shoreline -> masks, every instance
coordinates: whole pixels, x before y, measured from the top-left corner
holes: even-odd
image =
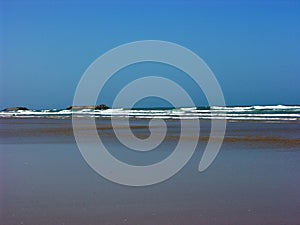
[[[181,118],[179,117],[175,119],[173,118],[163,118],[155,117],[151,118],[149,117],[145,118],[133,117],[97,117],[85,116],[87,117],[79,116],[81,117],[76,117],[76,119],[89,120],[109,120],[113,119],[118,120],[152,120],[177,121],[183,120],[188,121],[194,121],[198,120],[199,121],[208,122],[212,120],[216,120],[216,121],[220,120],[224,120],[228,123],[276,123],[280,124],[284,123],[291,124],[300,124],[300,117],[299,119],[289,120],[276,120],[278,119],[272,120],[266,120],[244,119],[239,119],[209,118],[205,119],[201,118],[187,118],[189,119]],[[11,120],[15,119],[34,120],[34,119],[41,120],[45,119],[45,120],[49,119],[58,120],[72,120],[72,116],[46,116],[48,117],[42,116],[31,116],[33,117],[27,116],[16,116],[6,117],[0,116],[0,120]]]
[[[257,121],[228,121],[225,135],[223,140],[223,144],[230,143],[253,145],[268,147],[278,147],[294,148],[300,146],[300,139],[297,135],[300,131],[300,123],[269,123]],[[0,122],[1,126],[0,133],[1,138],[0,143],[8,143],[9,138],[21,137],[46,139],[49,137],[56,137],[60,135],[65,138],[67,142],[75,142],[71,118],[66,119],[48,118],[0,118]],[[98,134],[102,138],[106,138],[116,139],[114,129],[119,130],[123,134],[118,134],[124,138],[131,137],[126,133],[129,129],[139,138],[144,139],[149,136],[149,119],[130,119],[130,126],[122,123],[128,119],[123,118],[119,118],[119,124],[113,127],[109,118],[101,119],[97,118],[95,121]],[[185,141],[198,139],[199,143],[207,142],[210,134],[210,120],[199,120],[200,124],[200,136],[195,136],[196,131],[191,131],[191,133],[181,138]],[[180,121],[176,120],[165,120],[168,130],[164,140],[167,141],[178,141],[180,134]],[[94,136],[91,132],[93,130],[89,125],[85,126],[84,123],[80,130],[85,137]],[[280,133],[293,132],[296,136],[285,136]],[[150,127],[155,130],[160,131],[161,126],[155,125]],[[15,126],[13,133],[9,132],[11,126]],[[191,124],[196,120],[190,120]],[[272,130],[276,131],[274,134]],[[82,119],[83,122],[86,120]]]

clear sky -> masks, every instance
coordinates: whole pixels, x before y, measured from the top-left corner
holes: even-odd
[[[201,57],[213,71],[222,87],[227,105],[288,104],[300,104],[300,1],[294,1],[127,1],[15,1],[1,0],[0,22],[0,82],[1,94],[0,107],[25,106],[31,108],[64,108],[72,103],[74,92],[80,78],[88,66],[98,57],[112,48],[125,43],[139,40],[152,39],[171,41],[189,48]],[[99,103],[111,104],[114,95],[120,87],[138,76],[140,68],[128,68],[122,72],[128,76],[116,75],[110,86],[100,97]],[[199,92],[188,79],[184,79],[177,71],[167,70],[162,66],[158,70],[172,77],[182,85],[188,87],[196,104],[201,106],[206,104]],[[151,68],[147,64],[144,69]]]

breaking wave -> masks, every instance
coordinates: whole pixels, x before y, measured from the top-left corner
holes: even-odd
[[[117,117],[148,119],[154,118],[167,119],[217,119],[238,120],[249,121],[253,120],[260,121],[300,121],[300,106],[294,106],[277,105],[273,106],[234,106],[220,107],[216,106],[208,107],[161,108],[141,109],[126,109],[120,108],[114,109],[98,110],[88,109],[76,110],[56,109],[34,110],[0,111],[0,118],[31,118],[29,117],[38,118],[71,118],[72,116],[81,117],[94,117],[98,118]]]

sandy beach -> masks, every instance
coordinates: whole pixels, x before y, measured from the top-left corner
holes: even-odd
[[[70,119],[41,119],[31,118],[15,119],[1,119],[1,143],[0,147],[1,171],[1,219],[6,225],[21,224],[89,224],[93,225],[100,224],[299,224],[300,197],[299,186],[300,158],[299,139],[300,123],[292,123],[229,122],[223,145],[219,154],[214,162],[206,171],[199,173],[197,167],[207,141],[210,130],[209,121],[201,121],[201,134],[196,152],[186,166],[172,178],[159,184],[145,187],[130,187],[119,185],[105,179],[93,171],[82,158],[75,142]],[[149,164],[168,156],[179,138],[178,121],[167,120],[168,132],[163,144],[154,151],[147,153],[137,153],[124,148],[117,141],[108,119],[96,119],[98,132],[103,141],[111,150],[111,154],[131,164]],[[133,119],[131,123],[131,131],[141,138],[149,136],[148,124],[149,120]],[[125,129],[121,119],[116,129]]]

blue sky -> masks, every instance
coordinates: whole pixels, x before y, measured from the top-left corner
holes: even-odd
[[[25,106],[32,108],[64,108],[72,103],[73,97],[77,84],[87,67],[98,57],[116,46],[134,41],[150,39],[170,41],[186,47],[198,54],[211,68],[221,85],[227,105],[288,104],[300,104],[299,84],[300,78],[300,3],[296,1],[243,1],[165,1],[130,1],[75,1],[2,1],[0,17],[0,82],[1,94],[0,107]],[[134,69],[130,68],[115,76],[99,98],[99,103],[111,104],[118,89],[138,76]],[[197,105],[206,105],[202,92],[177,71],[145,65],[144,69],[163,71],[166,76],[174,77],[175,81],[188,88],[191,95]],[[156,101],[144,101],[140,106],[154,106]]]

